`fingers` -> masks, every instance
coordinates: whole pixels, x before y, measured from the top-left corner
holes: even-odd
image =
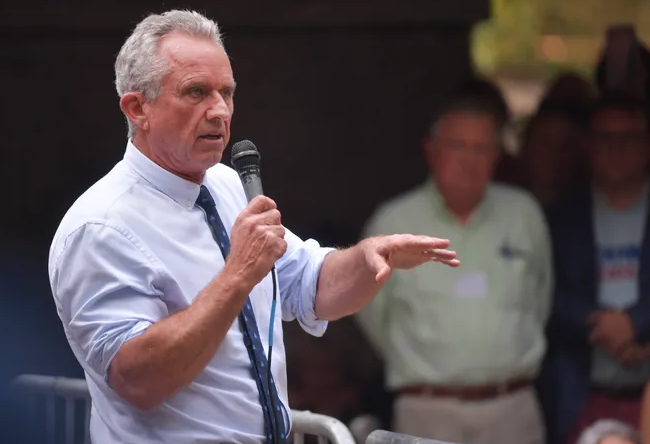
[[[637,364],[641,362],[645,359],[645,355],[642,349],[636,346],[632,346],[627,348],[621,352],[619,358],[625,365],[632,366]]]
[[[450,242],[448,239],[435,238],[426,236],[404,235],[397,235],[392,237],[393,244],[397,249],[410,254],[423,254],[427,259],[442,262],[450,262],[456,265],[456,252],[448,249]]]
[[[398,244],[403,248],[410,249],[418,249],[423,251],[438,250],[443,250],[449,247],[450,243],[449,239],[443,239],[426,236],[416,235],[396,235],[394,238],[394,242]]]
[[[285,227],[280,224],[280,216],[278,210],[271,210],[261,214],[253,216],[250,218],[252,225],[253,232],[258,232],[254,236],[265,240],[269,248],[273,249],[275,256],[280,257],[287,251],[287,244],[284,238],[286,231]]]
[[[456,259],[456,252],[451,250],[436,249],[432,250],[424,251],[421,253],[429,260],[441,262],[447,262],[452,261]]]
[[[409,269],[431,261],[439,262],[449,266],[456,267],[460,265],[460,261],[457,260],[455,251],[447,250],[451,242],[447,239],[442,239],[425,236],[405,234],[397,235],[383,236],[377,237],[373,244],[380,255],[386,258],[391,258],[390,262],[390,266],[394,268],[405,269]]]
[[[275,202],[264,196],[258,196],[253,199],[249,205],[239,216],[240,223],[247,226],[247,231],[255,231],[253,230],[265,231],[283,239],[286,231],[281,222],[281,214],[275,206]]]
[[[378,283],[383,284],[389,279],[391,270],[389,265],[384,258],[384,257],[377,253],[373,253],[368,259],[368,264],[372,271],[376,274],[375,279]]]
[[[415,254],[419,253],[424,255],[431,259],[452,260],[456,258],[456,252],[447,249],[450,245],[450,241],[446,239],[435,238],[426,236],[404,235],[394,235],[391,240],[394,248],[406,252]]]
[[[433,259],[451,260],[456,258],[456,252],[451,250],[443,249],[437,248],[439,249],[426,250],[422,253]]]
[[[616,356],[621,354],[625,348],[629,347],[629,344],[623,343],[613,338],[609,338],[605,336],[602,336],[596,339],[596,343],[598,344],[612,354]]]
[[[272,246],[275,258],[279,258],[281,257],[286,253],[288,246],[287,242],[282,238],[282,237],[276,236],[274,240],[274,242],[272,242]]]
[[[429,261],[439,262],[449,266],[456,267],[460,266],[460,261],[456,257],[456,253],[455,251],[437,248],[432,250],[424,251],[423,253]]]
[[[272,226],[266,226],[264,229],[271,235],[281,239],[285,239],[284,238],[286,231],[284,227],[280,225],[276,225]]]
[[[236,223],[248,239],[257,239],[262,241],[276,256],[282,256],[286,251],[287,245],[284,239],[286,230],[281,223],[281,215],[274,201],[266,196],[261,195],[255,197],[240,214]]]
[[[242,214],[247,215],[261,214],[267,211],[277,209],[276,202],[266,196],[262,195],[258,195],[250,201],[246,208],[242,212]]]
[[[457,267],[461,265],[461,262],[457,259],[446,260],[432,259],[433,261],[442,263],[443,264],[453,267]]]
[[[281,225],[281,216],[280,212],[276,209],[271,209],[258,214],[250,215],[250,220],[253,225],[277,226]]]

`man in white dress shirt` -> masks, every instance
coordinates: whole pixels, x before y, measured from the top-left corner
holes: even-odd
[[[115,64],[116,86],[130,131],[124,159],[80,197],[64,216],[50,249],[49,272],[54,299],[72,350],[84,369],[92,397],[91,437],[94,444],[127,443],[286,442],[290,422],[281,320],[297,320],[309,334],[323,335],[328,321],[355,313],[369,302],[394,269],[410,268],[431,260],[454,266],[459,264],[447,240],[413,235],[385,236],[367,239],[346,250],[323,249],[314,239],[304,242],[281,225],[280,215],[273,200],[260,195],[248,204],[237,173],[219,162],[229,141],[235,81],[216,23],[195,12],[173,11],[143,19],[122,47]],[[271,363],[273,378],[267,392],[259,388],[268,382],[260,349],[267,355],[271,325],[275,342]],[[276,265],[280,306],[271,322],[273,290],[271,268]],[[279,415],[269,415],[266,402],[275,396]],[[216,219],[223,223],[225,239],[215,234]],[[272,421],[279,425],[280,434],[270,434]]]

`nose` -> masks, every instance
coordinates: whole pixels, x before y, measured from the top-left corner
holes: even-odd
[[[231,112],[229,107],[227,103],[222,96],[218,93],[216,93],[209,108],[207,109],[206,116],[208,120],[220,120],[225,121],[229,120],[231,116]]]

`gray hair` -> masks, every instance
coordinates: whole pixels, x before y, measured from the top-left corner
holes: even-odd
[[[482,98],[469,95],[461,95],[463,96],[454,97],[440,109],[432,121],[429,128],[429,134],[434,137],[437,135],[439,124],[442,119],[450,114],[456,113],[471,114],[489,117],[493,121],[496,132],[500,134],[503,124],[493,104],[487,101]]]
[[[617,420],[607,420],[599,420],[585,430],[581,435],[576,444],[600,444],[606,437],[614,436],[626,439],[635,444],[641,444],[641,438],[639,434],[635,429],[624,423]]]
[[[169,70],[168,62],[158,54],[158,48],[161,38],[175,31],[194,36],[201,37],[211,40],[223,48],[222,36],[216,22],[209,19],[195,11],[177,10],[172,10],[159,14],[151,14],[139,23],[123,45],[116,59],[115,66],[115,83],[117,92],[120,97],[129,92],[140,92],[145,96],[146,100],[152,102],[157,98],[161,88],[163,79]],[[132,137],[137,129],[127,117],[128,136]]]

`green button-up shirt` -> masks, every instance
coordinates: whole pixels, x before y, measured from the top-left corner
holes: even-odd
[[[523,191],[502,185],[490,185],[483,200],[468,224],[463,225],[447,210],[431,179],[425,184],[381,206],[369,221],[365,235],[404,233],[420,234],[450,239],[452,249],[457,251],[462,266],[453,269],[438,263],[427,263],[409,271],[395,271],[376,299],[358,315],[360,325],[383,355],[387,366],[387,384],[392,390],[411,384],[475,385],[497,383],[519,377],[535,376],[545,351],[544,327],[550,307],[552,286],[551,248],[547,227],[541,209],[532,197]]]

